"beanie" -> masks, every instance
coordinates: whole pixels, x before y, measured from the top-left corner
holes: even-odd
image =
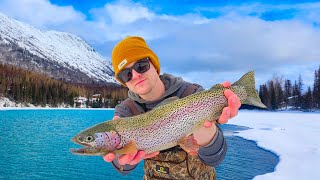
[[[144,39],[140,37],[136,36],[128,36],[115,45],[112,52],[112,63],[115,74],[116,80],[125,86],[126,86],[117,76],[120,71],[124,69],[127,65],[131,63],[147,57],[149,57],[152,63],[156,69],[159,75],[160,73],[160,63],[157,56],[156,55],[147,45]]]

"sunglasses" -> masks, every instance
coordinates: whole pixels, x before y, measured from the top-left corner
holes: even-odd
[[[131,67],[130,68],[126,68],[119,72],[117,76],[121,81],[125,83],[129,82],[132,78],[132,70],[133,68],[136,72],[141,74],[147,72],[150,68],[149,58],[147,57],[148,58],[144,58],[138,61]]]

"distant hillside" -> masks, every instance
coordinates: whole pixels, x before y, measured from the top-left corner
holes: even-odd
[[[56,107],[60,106],[73,107],[74,103],[74,98],[81,96],[82,97],[91,97],[96,94],[99,94],[100,99],[105,100],[96,107],[113,107],[121,101],[127,98],[127,93],[128,89],[122,86],[90,84],[82,84],[66,83],[49,77],[49,76],[25,70],[16,66],[0,64],[0,97],[7,97],[12,102],[24,104],[31,104],[37,106],[45,106]]]
[[[88,83],[93,84],[116,83],[111,63],[105,59],[83,40],[77,36],[67,33],[52,31],[48,31],[44,32],[29,25],[15,20],[5,15],[0,13],[0,64],[8,64],[23,68],[32,71],[46,74],[56,79],[76,83]]]

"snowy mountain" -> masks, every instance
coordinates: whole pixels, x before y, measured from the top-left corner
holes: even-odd
[[[42,31],[22,22],[13,19],[5,15],[0,13],[0,63],[11,64],[22,68],[47,74],[56,79],[62,79],[69,82],[82,83],[105,83],[107,82],[116,83],[113,73],[111,62],[106,60],[81,38],[68,33],[52,31]]]

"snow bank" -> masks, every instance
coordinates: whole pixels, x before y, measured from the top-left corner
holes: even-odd
[[[246,139],[257,141],[258,146],[271,151],[280,156],[280,161],[276,168],[275,172],[255,177],[255,179],[279,180],[290,179],[320,179],[320,173],[318,172],[320,161],[320,112],[313,113],[297,112],[275,112],[251,111],[241,110],[237,116],[229,121],[228,124],[231,124],[245,126],[252,128],[252,129],[241,131],[236,135],[240,136]]]

